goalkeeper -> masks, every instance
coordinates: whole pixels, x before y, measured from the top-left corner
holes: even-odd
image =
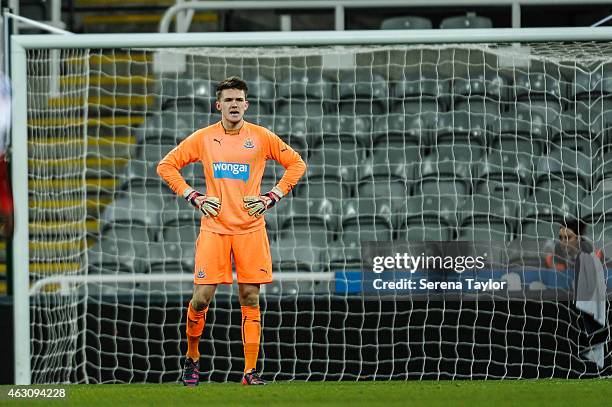
[[[242,383],[246,385],[262,385],[266,383],[255,371],[259,349],[261,324],[259,301],[260,285],[272,282],[272,265],[269,245],[263,214],[291,191],[306,170],[306,165],[299,155],[276,135],[267,129],[245,121],[243,116],[248,107],[246,82],[237,77],[229,77],[218,84],[216,106],[222,116],[219,122],[194,132],[164,157],[157,167],[157,171],[175,193],[181,196],[202,213],[200,232],[196,244],[193,295],[187,310],[187,332],[188,348],[183,369],[183,383],[188,386],[199,385],[199,341],[205,325],[207,311],[218,284],[233,284],[231,256],[236,268],[242,316],[242,334],[245,362]],[[180,168],[199,160],[203,165],[207,192],[203,195],[188,185],[179,172]],[[272,190],[260,194],[260,185],[266,162],[269,158],[275,160],[284,166],[286,170],[282,178]]]

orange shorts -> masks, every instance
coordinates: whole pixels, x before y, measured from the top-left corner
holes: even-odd
[[[265,227],[250,233],[233,235],[225,234],[218,234],[213,232],[201,230],[197,239],[196,246],[194,278],[194,284],[232,284],[233,280],[231,260],[233,256],[238,283],[266,284],[272,282],[272,264],[268,237]]]

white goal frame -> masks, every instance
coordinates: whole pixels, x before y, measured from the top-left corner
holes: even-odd
[[[83,276],[51,277],[38,281],[31,291],[29,280],[28,177],[27,112],[27,72],[26,49],[128,48],[133,47],[144,48],[220,46],[227,47],[233,46],[248,47],[263,46],[370,45],[454,43],[496,43],[566,41],[612,41],[612,27],[556,28],[424,30],[333,31],[293,32],[217,33],[159,34],[88,34],[67,36],[45,35],[12,35],[11,52],[11,78],[13,89],[12,130],[12,181],[15,206],[15,223],[12,259],[13,263],[14,359],[15,384],[26,385],[31,384],[30,323],[30,297],[36,294],[41,286],[51,283],[96,282],[100,277]],[[163,275],[164,281],[179,281],[192,276],[178,275]],[[129,276],[129,281],[150,280],[150,275]],[[329,279],[332,275],[324,276],[308,273],[310,277]],[[290,279],[295,280],[297,272]]]

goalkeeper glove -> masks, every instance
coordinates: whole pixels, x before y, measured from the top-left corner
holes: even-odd
[[[244,204],[244,208],[248,210],[249,215],[254,216],[258,218],[266,212],[266,210],[272,207],[282,198],[283,194],[278,188],[274,187],[272,190],[260,196],[246,196],[243,198]]]
[[[198,192],[191,188],[188,188],[183,195],[188,202],[197,209],[201,211],[205,217],[216,217],[218,214],[221,206],[220,201],[217,197],[208,197]],[[201,197],[205,199],[197,199]]]

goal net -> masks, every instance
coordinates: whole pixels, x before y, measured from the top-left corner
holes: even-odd
[[[586,234],[602,257],[605,275],[612,226],[608,223],[612,177],[609,146],[612,117],[611,49],[607,43],[461,44],[384,46],[135,49],[27,50],[31,280],[52,276],[88,276],[92,281],[60,280],[31,295],[32,382],[145,382],[178,381],[185,347],[185,307],[191,297],[194,249],[199,227],[199,215],[164,185],[155,172],[158,160],[192,132],[221,119],[214,107],[215,84],[231,74],[243,77],[249,83],[247,120],[271,129],[301,154],[309,170],[296,189],[265,216],[277,281],[264,288],[261,300],[263,324],[259,367],[270,380],[346,380],[595,377],[612,373],[608,327],[587,335],[571,298],[574,276],[571,259],[563,259],[556,242],[561,223],[579,216],[587,222]],[[488,295],[440,297],[436,288],[421,295],[364,296],[360,280],[361,246],[368,242],[469,242],[472,252],[487,253],[487,269],[473,278],[507,282],[506,289]],[[202,381],[238,380],[243,369],[237,287],[220,287],[210,309],[202,342]],[[184,168],[182,174],[194,188],[206,190],[200,163]],[[270,161],[260,187],[264,193],[280,179],[284,168]],[[596,358],[584,356],[595,343],[603,343]],[[56,63],[60,68],[54,76],[48,69]],[[48,92],[56,80],[59,92]]]

